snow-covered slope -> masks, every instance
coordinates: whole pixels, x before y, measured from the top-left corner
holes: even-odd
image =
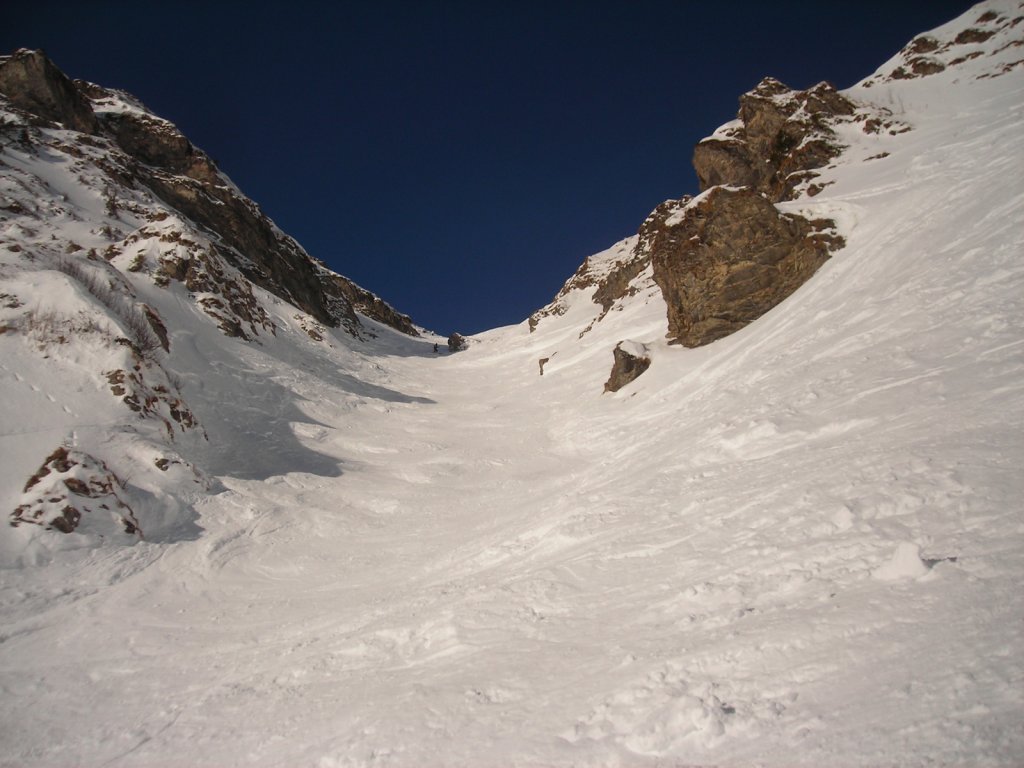
[[[834,219],[847,243],[793,296],[745,329],[697,350],[668,345],[662,294],[643,270],[605,311],[583,271],[539,322],[482,333],[460,354],[433,353],[433,339],[410,338],[363,320],[378,336],[368,342],[322,327],[311,338],[294,308],[254,291],[277,330],[252,343],[225,337],[186,295],[160,289],[146,295],[169,325],[171,352],[143,356],[147,382],[168,381],[210,438],[171,424],[182,462],[173,488],[154,484],[159,467],[121,478],[125,500],[150,509],[176,504],[165,534],[123,546],[82,539],[66,553],[41,540],[77,538],[22,525],[3,536],[0,765],[969,765],[1010,766],[1024,761],[1024,602],[1019,587],[1024,571],[1024,181],[1024,47],[1021,3],[997,0],[931,33],[944,68],[919,77],[890,77],[916,53],[903,53],[845,95],[888,111],[911,131],[868,133],[854,123],[841,138],[848,149],[820,174],[821,193],[780,204]],[[41,320],[37,330],[3,333],[3,495],[10,508],[21,502],[23,481],[61,441],[115,463],[134,450],[138,465],[173,459],[158,416],[126,422],[107,382],[75,370],[131,370],[130,347],[108,342],[130,328],[90,327],[62,344]],[[39,312],[88,310],[97,299],[72,275],[6,268],[3,291]],[[617,393],[601,394],[616,343],[625,338],[644,346],[653,365]],[[632,238],[590,259],[590,274],[605,277],[636,244]]]
[[[325,324],[342,327],[355,346],[373,335],[355,314],[358,309],[415,336],[411,323],[370,293],[326,269],[283,232],[171,124],[148,111],[131,95],[68,79],[41,52],[22,50],[0,60],[0,348],[5,386],[3,445],[6,460],[0,470],[0,503],[13,512],[12,531],[0,545],[15,562],[40,562],[53,550],[108,542],[171,541],[196,534],[194,503],[216,486],[206,470],[223,471],[217,460],[245,433],[236,422],[265,421],[263,410],[216,386],[209,367],[226,365],[242,342],[259,344],[273,338],[300,348],[325,344]],[[74,534],[67,537],[49,535],[53,529]],[[232,410],[237,402],[251,411]]]

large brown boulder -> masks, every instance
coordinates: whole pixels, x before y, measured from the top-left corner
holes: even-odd
[[[626,340],[619,342],[613,351],[614,361],[610,376],[604,387],[604,392],[615,392],[633,381],[645,372],[651,366],[651,360],[646,346],[637,342]]]
[[[811,180],[843,151],[834,129],[839,123],[867,119],[854,104],[826,82],[799,92],[772,78],[765,78],[755,89],[741,96],[738,116],[695,147],[693,161],[703,195],[696,202],[688,196],[660,204],[640,227],[636,247],[595,271],[589,259],[565,285],[553,302],[530,317],[531,331],[542,317],[566,311],[565,294],[596,285],[591,298],[603,308],[597,322],[633,290],[634,281],[652,264],[653,278],[666,300],[670,340],[692,347],[706,344],[743,327],[791,294],[827,259],[831,249],[841,247],[842,239],[828,234],[835,223],[779,214],[772,203],[818,194],[824,186]]]
[[[799,195],[801,186],[815,176],[814,170],[825,166],[843,150],[831,125],[836,117],[854,115],[855,105],[837,92],[833,86],[824,82],[804,91],[794,91],[773,78],[765,78],[755,89],[741,96],[738,118],[698,144],[694,151],[693,162],[702,191],[718,185],[751,186],[774,202],[792,199]]]
[[[831,248],[842,246],[842,239],[829,233],[832,221],[817,222],[780,213],[772,203],[750,188],[734,189],[719,186],[681,206],[664,206],[647,220],[641,230],[641,244],[649,252],[655,281],[662,291],[667,307],[669,340],[690,347],[704,345],[737,331],[775,306],[803,284],[829,257]]]
[[[455,332],[450,335],[447,342],[448,347],[451,352],[461,351],[467,349],[468,343],[465,338],[459,333]]]

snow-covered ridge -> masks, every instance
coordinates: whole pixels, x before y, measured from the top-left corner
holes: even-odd
[[[1024,4],[1017,0],[1000,0],[996,2],[983,3],[957,19],[915,38],[873,74],[859,83],[858,88],[869,88],[894,81],[919,79],[951,70],[954,77],[980,79],[999,77],[1024,67]]]
[[[359,339],[379,332],[356,316],[357,309],[414,334],[410,321],[372,294],[324,267],[281,231],[169,122],[153,114],[132,96],[68,78],[39,52],[22,50],[0,62],[0,327],[11,377],[8,405],[15,417],[8,438],[23,445],[5,469],[3,497],[19,533],[13,542],[16,561],[45,559],[48,550],[116,541],[165,541],[195,534],[193,502],[212,487],[200,467],[210,436],[184,393],[192,371],[179,347],[202,328],[256,344],[297,331],[310,341],[331,344],[329,326],[339,325]],[[65,497],[30,481],[46,468],[49,457],[70,454],[78,467],[98,467],[99,486],[121,489],[125,504],[95,503],[80,493]],[[57,542],[43,529],[75,533]],[[282,312],[282,297],[296,305]]]
[[[94,163],[96,180],[104,187],[108,206],[115,206],[119,193],[130,198],[139,187],[153,197],[157,206],[186,220],[211,236],[219,256],[241,271],[245,279],[298,306],[326,325],[344,325],[353,335],[361,332],[355,311],[360,311],[407,333],[417,333],[410,320],[361,287],[323,267],[281,230],[217,168],[209,157],[190,143],[172,123],[151,113],[134,97],[81,81],[71,81],[40,52],[21,50],[0,65],[0,94],[4,94],[5,122],[32,126],[37,131],[20,134],[27,147],[35,137],[43,141],[47,129],[63,128],[61,152],[67,149],[82,163]]]

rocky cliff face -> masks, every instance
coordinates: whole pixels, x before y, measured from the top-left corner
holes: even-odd
[[[860,84],[866,89],[894,81],[918,79],[939,73],[975,60],[983,62],[997,58],[1001,61],[997,67],[985,68],[976,78],[983,79],[999,77],[1024,66],[1024,44],[1021,40],[1019,30],[1024,29],[1024,3],[1004,10],[990,9],[980,12],[969,27],[947,35],[940,34],[938,29],[932,34],[923,34],[916,37],[874,75]]]
[[[74,83],[40,52],[22,50],[0,61],[0,92],[9,100],[11,105],[24,113],[32,124],[53,127],[58,125],[87,134],[93,134],[98,130],[98,124],[89,101]]]
[[[671,201],[655,210],[641,228],[636,253],[651,262],[653,280],[660,287],[667,305],[668,339],[690,347],[705,345],[734,332],[752,322],[797,290],[844,242],[830,219],[807,217],[791,210],[783,213],[775,204],[815,197],[825,186],[817,182],[819,171],[837,159],[845,149],[835,130],[841,125],[860,124],[868,131],[877,131],[884,122],[877,110],[859,107],[825,82],[803,91],[793,90],[773,78],[765,78],[751,91],[741,96],[738,116],[695,147],[693,161],[702,193],[696,198]]]
[[[737,119],[716,131],[715,135],[699,143],[693,153],[693,163],[702,191],[718,185],[749,187],[772,202],[796,199],[803,191],[812,196],[821,190],[809,183],[816,175],[813,171],[826,165],[842,151],[832,127],[836,118],[853,116],[856,106],[826,82],[804,91],[794,91],[773,78],[765,78],[751,91],[740,97],[740,107]]]
[[[532,329],[546,316],[563,313],[567,295],[593,286],[591,300],[602,307],[596,323],[625,298],[641,289],[645,279],[659,287],[667,307],[667,337],[671,342],[693,347],[713,342],[755,320],[799,288],[844,242],[829,219],[804,216],[791,207],[784,212],[776,204],[812,199],[826,187],[818,180],[820,171],[836,161],[845,148],[836,129],[852,127],[868,132],[907,130],[879,108],[859,106],[824,82],[801,92],[768,77],[740,98],[739,115],[696,146],[692,159],[702,194],[668,201],[652,211],[627,249],[597,266],[588,260],[563,288],[553,303],[529,318]]]
[[[652,263],[654,280],[661,290],[668,308],[668,337],[690,348],[706,344],[730,334],[757,319],[800,287],[829,258],[830,250],[843,242],[831,232],[834,223],[826,220],[812,221],[800,216],[780,213],[770,201],[752,188],[715,186],[668,216],[653,214],[641,228],[641,242]]]
[[[129,94],[70,79],[39,51],[22,50],[0,60],[0,343],[5,364],[15,359],[35,372],[34,380],[0,365],[15,409],[19,392],[32,403],[30,423],[73,425],[66,429],[43,429],[22,456],[10,458],[27,479],[9,521],[23,532],[44,529],[105,541],[170,540],[189,533],[195,515],[190,500],[214,486],[204,473],[225,435],[207,429],[221,407],[202,409],[204,380],[235,354],[292,342],[316,346],[351,342],[326,330],[336,326],[359,341],[375,333],[364,316],[411,335],[418,335],[410,319],[358,285],[324,267],[281,230],[172,124],[154,115]],[[239,381],[260,374],[240,366]],[[254,342],[242,345],[220,336]]]
[[[768,77],[740,97],[737,115],[695,146],[693,158],[700,194],[667,201],[651,212],[635,236],[587,259],[550,304],[530,316],[530,330],[553,328],[547,360],[564,351],[562,339],[570,327],[581,339],[604,323],[618,329],[615,313],[622,312],[621,337],[636,335],[644,342],[627,339],[611,350],[615,365],[605,391],[613,391],[644,371],[624,354],[623,345],[649,345],[656,366],[659,328],[637,323],[637,305],[663,299],[666,341],[692,348],[714,342],[752,323],[800,288],[844,244],[843,231],[832,218],[842,212],[852,214],[846,200],[830,197],[830,185],[871,171],[877,162],[882,173],[889,153],[899,151],[911,126],[893,114],[912,115],[913,92],[901,87],[905,81],[940,76],[966,80],[999,78],[1024,66],[1020,30],[1024,28],[1024,3],[1009,2],[980,9],[966,25],[945,26],[915,38],[868,79],[842,93],[826,82],[801,91]]]
[[[413,322],[377,297],[313,259],[225,177],[206,154],[192,145],[172,124],[152,114],[131,96],[88,83],[70,80],[39,51],[22,50],[0,61],[0,90],[10,109],[30,126],[67,128],[62,147],[80,156],[110,150],[96,160],[107,176],[107,211],[115,214],[121,206],[130,209],[132,192],[142,186],[186,220],[213,235],[210,248],[186,247],[153,263],[139,262],[135,271],[151,271],[155,280],[177,280],[216,296],[205,305],[231,335],[248,336],[267,323],[254,315],[249,282],[291,303],[327,326],[342,326],[357,337],[362,331],[356,311],[408,334],[417,335]],[[113,239],[104,255],[109,259],[136,244]],[[157,239],[174,237],[165,225],[151,229]],[[27,149],[33,138],[23,128],[16,135]]]
[[[768,77],[739,99],[739,115],[696,146],[692,159],[702,193],[697,199],[672,201],[655,210],[641,228],[635,258],[651,262],[653,281],[660,287],[667,305],[668,339],[686,346],[700,346],[729,334],[757,319],[800,287],[844,242],[830,219],[782,211],[774,204],[812,199],[828,185],[820,181],[820,172],[838,161],[846,148],[839,135],[845,131],[894,135],[911,130],[883,106],[858,104],[825,82],[801,92]],[[927,34],[914,39],[879,73],[861,84],[864,89],[899,80],[927,77],[984,56],[992,56],[1021,46],[1013,30],[1024,23],[1024,16],[1003,14],[990,10],[980,14],[973,26],[946,40]],[[1024,64],[1023,57],[978,77],[996,77]],[[991,46],[989,39],[1008,39],[1002,46]]]

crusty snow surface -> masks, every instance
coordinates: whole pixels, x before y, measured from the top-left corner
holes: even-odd
[[[665,309],[647,274],[637,278],[637,292],[579,337],[600,311],[585,288],[566,297],[566,313],[480,335],[460,354],[378,328],[376,340],[358,342],[339,332],[318,344],[297,327],[294,309],[261,295],[280,330],[253,343],[229,339],[167,294],[160,309],[173,331],[170,365],[210,438],[186,449],[212,480],[189,503],[194,518],[130,546],[6,526],[0,549],[0,764],[12,766],[359,766],[1020,765],[1024,755],[1024,67],[977,80],[994,66],[981,57],[927,78],[854,87],[847,95],[891,110],[910,132],[868,136],[855,125],[821,195],[787,205],[836,219],[848,243],[793,297],[743,331],[697,351],[665,344]],[[87,434],[115,398],[51,373],[34,343],[0,334],[2,500],[13,506],[27,477],[61,438]],[[654,361],[645,375],[615,394],[601,394],[617,341],[645,344]],[[102,350],[81,344],[78,365],[103,369]],[[35,272],[41,293],[67,285],[65,275]],[[934,34],[953,36],[980,15],[977,10]],[[631,247],[627,241],[592,259],[596,268]],[[1019,15],[1016,2],[984,6]]]

